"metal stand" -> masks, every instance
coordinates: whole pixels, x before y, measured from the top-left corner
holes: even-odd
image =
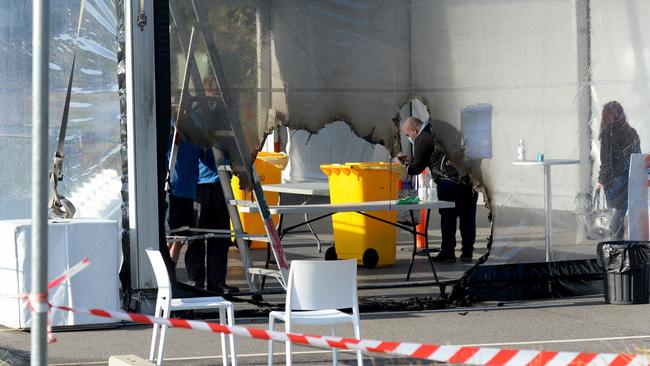
[[[545,219],[545,244],[546,262],[552,262],[552,223],[551,182],[551,178],[550,165],[544,165],[544,197]]]
[[[551,183],[551,165],[573,165],[580,164],[580,160],[566,159],[548,159],[543,161],[517,161],[513,162],[513,165],[520,166],[543,166],[544,172],[544,191],[545,237],[545,256],[546,262],[552,262],[552,206]]]
[[[263,215],[262,219],[265,224],[265,228],[267,232],[267,241],[269,241],[269,248],[272,249],[277,263],[280,270],[271,270],[267,268],[270,260],[270,249],[267,253],[267,258],[265,268],[254,268],[249,255],[248,246],[244,238],[237,238],[237,244],[241,254],[244,271],[251,287],[251,291],[258,291],[264,288],[264,285],[266,276],[270,276],[278,280],[282,287],[286,288],[286,281],[288,277],[288,263],[284,254],[283,249],[280,243],[280,238],[269,213],[268,218],[271,222],[272,231],[270,231]],[[236,204],[231,186],[230,171],[230,167],[223,165],[218,168],[220,180],[224,194],[224,196],[235,232],[244,233],[243,227]],[[277,238],[275,245],[272,240],[274,231]],[[256,173],[254,176],[255,181],[259,184],[259,180]],[[258,204],[262,207],[262,203],[258,200]],[[284,263],[284,266],[280,263]]]
[[[226,155],[244,187],[251,187],[260,208],[260,213],[278,265],[281,283],[286,283],[289,267],[276,229],[273,223],[262,189],[259,179],[253,168],[253,155],[246,144],[244,135],[237,111],[233,110],[235,101],[230,94],[224,71],[221,65],[221,59],[215,42],[204,23],[204,19],[208,14],[201,1],[191,0],[194,24],[189,36],[189,44],[186,51],[187,59],[181,93],[181,103],[177,117],[177,125],[185,118],[191,118],[189,111],[192,102],[197,102],[205,122],[209,122],[216,131],[211,131],[212,135],[220,137],[215,141],[205,137],[205,141],[197,142],[214,144],[213,150],[217,164],[225,162],[224,155]],[[195,41],[202,40],[208,60],[208,68],[216,78],[216,91],[220,98],[215,96],[205,96],[205,92],[199,87],[201,79],[193,50]],[[236,232],[244,232],[237,208],[230,203],[234,198],[231,186],[229,173],[225,166],[220,166],[218,172],[231,219]],[[247,242],[241,237],[235,237],[241,255],[247,280],[252,291],[258,291],[258,286],[253,277],[252,262],[249,256]],[[171,15],[177,28],[175,14],[180,14],[177,1],[170,1]],[[189,96],[188,87],[190,77],[195,87],[199,90],[198,97]],[[226,115],[216,115],[215,106],[220,103],[224,108]],[[178,28],[180,41],[182,46],[184,37]]]

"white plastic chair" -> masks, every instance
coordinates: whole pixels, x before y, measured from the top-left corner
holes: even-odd
[[[188,310],[209,309],[217,308],[219,311],[220,323],[225,324],[227,314],[227,325],[234,326],[234,309],[232,303],[220,297],[175,298],[172,298],[169,276],[164,262],[162,256],[158,250],[148,248],[146,251],[154,271],[158,287],[158,291],[155,312],[154,316],[158,317],[169,318],[172,311]],[[163,357],[165,335],[167,326],[163,325],[154,324],[150,351],[149,360],[153,362],[155,355],[155,348],[156,340],[159,328],[161,327],[159,345],[158,343],[157,365],[161,365]],[[225,334],[221,333],[221,345],[223,366],[228,364],[228,349]],[[233,366],[237,365],[234,337],[231,333],[229,336],[229,342],[231,361]]]
[[[292,324],[315,325],[332,325],[331,335],[335,337],[336,325],[344,323],[352,323],[356,340],[360,338],[359,316],[357,292],[357,260],[327,261],[312,261],[292,260],[290,268],[285,307],[285,312],[274,311],[269,314],[269,330],[273,331],[275,319],[285,322],[285,331],[290,333]],[[286,341],[286,365],[291,366],[291,342]],[[273,342],[269,340],[268,362],[269,366],[273,364]],[[359,366],[363,365],[362,351],[357,351],[357,362]],[[333,349],[333,364],[337,365],[337,351]],[[352,308],[352,314],[347,314],[337,309]]]

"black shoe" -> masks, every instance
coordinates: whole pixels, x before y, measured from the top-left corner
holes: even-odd
[[[460,256],[460,260],[463,262],[473,262],[473,255],[471,254],[463,254]]]
[[[208,291],[214,292],[218,294],[229,295],[235,294],[240,292],[239,288],[234,286],[222,285],[223,286],[218,286],[214,288],[209,288]]]
[[[415,255],[420,256],[427,256],[427,250],[425,249],[420,249],[416,251]],[[429,248],[428,253],[429,251],[429,254],[433,253],[440,252],[440,249],[438,248]]]
[[[456,262],[456,258],[455,255],[452,254],[452,255],[441,253],[431,259],[435,262],[448,263],[454,263]]]
[[[240,292],[240,290],[238,287],[225,285],[223,288],[224,290],[224,294],[235,294]]]
[[[200,282],[190,280],[190,281],[187,282],[188,285],[202,289],[206,288],[205,287],[203,283],[198,283]]]

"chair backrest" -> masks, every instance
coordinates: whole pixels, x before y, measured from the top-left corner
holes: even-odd
[[[161,254],[158,250],[150,248],[146,248],[146,252],[153,269],[159,291],[170,291],[170,281],[169,277],[165,263]]]
[[[286,304],[287,310],[314,310],[352,308],[357,309],[357,260],[321,261],[292,260],[288,280]]]

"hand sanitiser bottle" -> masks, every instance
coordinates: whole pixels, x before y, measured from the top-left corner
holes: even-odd
[[[521,138],[517,147],[517,160],[521,161],[525,161],[526,159],[526,149],[525,142],[523,138]]]

